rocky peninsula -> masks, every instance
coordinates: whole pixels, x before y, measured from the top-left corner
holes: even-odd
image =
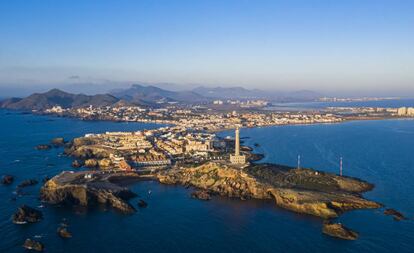
[[[380,208],[381,204],[363,198],[362,193],[373,189],[373,185],[363,180],[305,168],[297,168],[276,164],[254,163],[264,156],[253,153],[251,148],[241,146],[239,156],[247,160],[241,164],[229,161],[228,154],[237,149],[229,140],[217,139],[221,146],[215,149],[207,148],[212,153],[204,158],[194,156],[190,148],[199,148],[210,135],[201,133],[191,135],[181,129],[163,128],[149,132],[93,134],[77,138],[65,145],[65,154],[75,158],[72,167],[77,168],[83,166],[86,170],[63,172],[47,181],[41,189],[41,200],[53,204],[67,203],[84,206],[103,204],[125,213],[132,213],[137,210],[127,201],[137,195],[123,186],[124,180],[151,180],[166,184],[180,185],[195,188],[190,197],[202,200],[208,200],[215,195],[245,200],[257,199],[274,201],[276,206],[301,214],[316,216],[324,220],[324,233],[343,239],[356,239],[358,234],[331,220],[350,210]],[[136,150],[138,146],[145,146],[147,150]],[[178,153],[179,147],[187,153]],[[145,207],[144,203],[139,202],[138,207]],[[180,142],[184,138],[190,138],[185,142]],[[173,131],[177,136],[171,137]],[[164,135],[171,138],[162,139]],[[198,143],[196,147],[192,143]]]
[[[118,172],[114,173],[99,171],[62,172],[45,183],[41,190],[41,199],[52,204],[66,203],[85,206],[100,204],[108,205],[124,213],[133,213],[136,209],[127,201],[137,195],[121,185],[124,180],[154,180],[164,184],[174,184],[193,187],[202,192],[203,196],[218,195],[232,198],[273,200],[277,206],[297,213],[315,216],[327,220],[337,217],[347,211],[358,209],[380,208],[381,204],[362,198],[361,193],[372,189],[373,185],[358,179],[340,176],[310,169],[297,169],[285,166],[272,164],[254,164],[243,168],[215,162],[207,162],[199,166],[174,168],[143,175],[136,172]],[[336,231],[343,235],[345,230],[334,227]],[[331,229],[323,228],[327,231]]]
[[[277,206],[299,213],[312,215],[324,218],[334,218],[346,211],[357,209],[378,208],[382,205],[365,199],[360,194],[373,188],[372,184],[353,178],[336,176],[336,175],[308,169],[298,169],[272,164],[255,164],[242,169],[224,164],[209,162],[197,167],[169,169],[154,176],[162,183],[191,186],[224,196],[245,199],[273,199]]]

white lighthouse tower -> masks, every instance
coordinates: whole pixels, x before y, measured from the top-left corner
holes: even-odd
[[[230,155],[230,162],[233,164],[244,164],[246,163],[246,159],[244,155],[240,155],[240,131],[238,126],[235,131],[235,151],[234,155]]]

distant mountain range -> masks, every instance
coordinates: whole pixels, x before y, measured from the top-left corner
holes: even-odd
[[[288,93],[281,93],[264,91],[256,89],[251,90],[240,87],[225,88],[219,87],[211,88],[203,87],[199,87],[189,91],[172,91],[153,86],[148,86],[133,84],[130,88],[112,91],[111,94],[100,94],[96,95],[74,94],[57,89],[53,89],[44,93],[36,93],[24,98],[12,98],[6,99],[0,102],[0,108],[5,108],[23,110],[42,110],[56,106],[60,106],[63,108],[92,106],[127,105],[154,106],[164,103],[174,102],[179,103],[193,104],[198,103],[205,103],[215,99],[266,99],[271,101],[286,102],[313,101],[323,96],[322,95],[311,91],[300,91]]]
[[[0,102],[0,107],[3,108],[23,110],[42,110],[56,106],[60,106],[63,108],[78,107],[82,107],[90,105],[97,106],[103,106],[112,105],[118,102],[120,100],[112,95],[106,94],[101,94],[90,96],[82,94],[73,94],[62,91],[58,89],[53,89],[49,91],[44,93],[35,93],[25,98],[12,98],[4,100]]]
[[[312,91],[306,90],[291,92],[263,91],[265,90],[255,89],[250,90],[242,87],[232,87],[228,88],[218,87],[213,88],[209,87],[199,87],[192,90],[196,93],[209,98],[222,99],[266,99],[272,101],[285,102],[289,102],[296,101],[294,102],[312,101],[317,99],[323,96],[322,94]]]
[[[137,84],[133,84],[130,88],[111,92],[112,95],[120,99],[126,100],[126,101],[138,104],[150,104],[162,102],[175,102],[196,103],[205,101],[209,100],[207,98],[195,92],[191,91],[172,91],[163,89],[153,86],[145,86]]]
[[[174,102],[195,103],[206,102],[215,99],[267,99],[267,100],[283,102],[290,101],[312,101],[324,96],[322,94],[307,90],[291,92],[286,92],[266,91],[258,89],[246,89],[242,87],[205,87],[201,86],[189,91],[173,91],[154,86],[153,85],[147,86],[138,84],[134,84],[130,88],[111,92],[111,94],[118,98],[131,102],[138,103],[154,103],[155,101]]]

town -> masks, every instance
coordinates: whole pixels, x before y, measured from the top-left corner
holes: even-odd
[[[76,138],[73,142],[70,147],[66,149],[66,153],[80,159],[74,161],[73,166],[76,167],[83,166],[91,168],[98,168],[103,170],[114,171],[121,170],[142,172],[146,170],[162,169],[169,168],[172,164],[176,167],[184,166],[191,166],[208,161],[215,161],[240,166],[245,165],[247,161],[246,156],[250,159],[254,159],[249,148],[240,146],[239,128],[236,127],[235,138],[228,137],[224,138],[220,138],[213,133],[195,131],[185,128],[177,126],[167,127],[169,126],[156,129],[131,132],[108,132],[100,134],[87,134],[83,137]]]
[[[369,107],[329,107],[325,108],[299,111],[286,111],[268,110],[264,107],[260,107],[267,102],[262,100],[254,102],[242,102],[238,101],[237,107],[231,107],[232,110],[213,107],[220,102],[214,101],[212,106],[200,105],[174,105],[170,104],[159,108],[134,106],[111,106],[99,107],[63,108],[57,105],[40,113],[62,116],[74,117],[86,120],[102,120],[153,123],[174,125],[178,127],[214,132],[229,129],[234,129],[236,125],[249,128],[256,127],[300,124],[337,123],[349,120],[362,120],[395,118],[414,117],[414,107],[389,108]],[[259,107],[250,107],[245,105],[259,105]],[[233,101],[227,101],[228,104]]]

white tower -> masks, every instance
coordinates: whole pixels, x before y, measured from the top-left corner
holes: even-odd
[[[244,155],[240,155],[240,131],[238,126],[235,131],[235,151],[234,155],[230,155],[230,162],[233,164],[244,164],[246,163],[246,159]]]
[[[239,156],[240,154],[240,131],[238,126],[235,131],[235,156]]]

